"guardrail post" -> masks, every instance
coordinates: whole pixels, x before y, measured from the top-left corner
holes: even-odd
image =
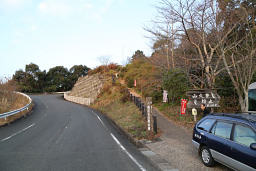
[[[157,133],[157,116],[155,115],[153,115],[153,130],[156,135]]]
[[[138,107],[140,111],[141,108],[141,99],[139,98],[138,103]]]
[[[147,107],[148,106],[144,105],[143,114],[144,112],[144,117],[147,118]]]
[[[142,104],[141,99],[139,99],[139,107],[138,107],[141,112],[141,102]]]
[[[143,111],[144,113],[144,103],[141,103],[141,108],[140,108],[142,112],[143,116],[144,115]]]

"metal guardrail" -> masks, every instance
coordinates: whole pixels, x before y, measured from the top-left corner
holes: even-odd
[[[19,109],[8,112],[1,114],[0,115],[0,119],[2,118],[6,118],[5,119],[10,116],[14,115],[29,109],[29,108],[32,104],[32,100],[28,95],[18,92],[14,92],[16,93],[24,96],[29,99],[29,103],[23,107]]]

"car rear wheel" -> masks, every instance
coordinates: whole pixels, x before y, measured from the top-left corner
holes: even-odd
[[[202,147],[200,152],[202,161],[205,166],[210,167],[214,165],[214,161],[211,154],[209,149],[205,146]]]

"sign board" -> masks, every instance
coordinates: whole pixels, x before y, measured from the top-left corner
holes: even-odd
[[[168,101],[168,92],[169,91],[165,90],[163,92],[163,103],[167,103]]]
[[[201,103],[206,105],[206,107],[214,108],[212,107],[220,107],[219,105],[220,97],[217,93],[216,90],[192,90],[187,92],[187,96],[189,97],[188,108],[200,108]]]
[[[181,99],[181,115],[185,115],[186,111],[187,101],[186,99]]]

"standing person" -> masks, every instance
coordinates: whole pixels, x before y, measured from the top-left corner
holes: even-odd
[[[210,112],[211,111],[207,108],[206,107],[206,106],[203,102],[201,105],[201,109],[203,112],[203,117],[207,116]]]

